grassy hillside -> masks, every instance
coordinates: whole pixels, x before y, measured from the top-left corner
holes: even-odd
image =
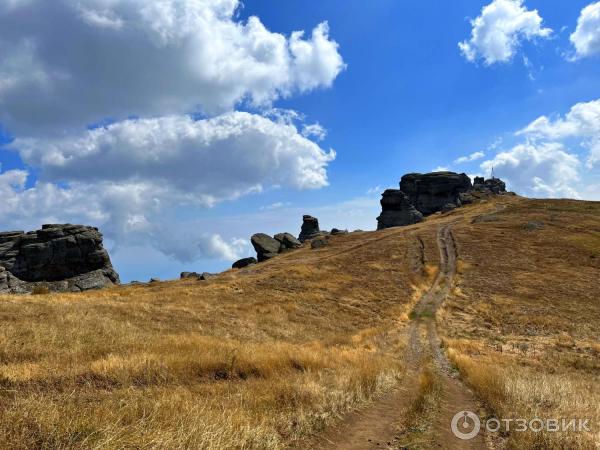
[[[518,448],[597,448],[600,436],[600,203],[559,200],[523,200],[510,205],[499,213],[470,215],[457,225],[454,231],[460,257],[458,280],[442,314],[438,315],[438,325],[445,335],[450,358],[491,409],[503,418],[591,418],[596,436],[576,433],[512,433],[508,444]]]
[[[0,298],[0,448],[207,448],[279,449],[292,445],[303,448],[304,439],[343,419],[346,412],[367,405],[395,387],[424,381],[407,376],[407,332],[415,318],[411,310],[439,272],[440,254],[436,237],[441,226],[451,226],[457,250],[457,273],[449,293],[437,315],[438,328],[448,356],[491,413],[504,417],[534,414],[600,418],[600,203],[565,201],[537,201],[504,196],[491,202],[469,206],[410,227],[332,237],[326,247],[314,251],[308,246],[260,265],[225,273],[209,281],[181,281],[121,287],[96,292]],[[548,435],[520,433],[502,437],[502,444],[518,448],[591,448],[597,436]],[[436,414],[435,402],[428,406],[430,416]]]

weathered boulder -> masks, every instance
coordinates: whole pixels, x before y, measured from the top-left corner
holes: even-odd
[[[200,275],[198,273],[194,272],[182,272],[180,275],[180,279],[185,279],[198,278]]]
[[[180,276],[180,279],[194,279],[203,281],[212,278],[217,275],[206,272],[202,272],[204,273],[200,274],[196,272],[182,272]]]
[[[258,262],[256,258],[252,257],[247,257],[249,258],[244,258],[237,261],[232,264],[232,268],[235,269],[240,269],[257,263]]]
[[[472,189],[472,184],[470,179],[465,173],[459,174],[452,172],[435,172],[424,174],[415,173],[404,175],[401,180],[400,189],[408,197],[408,201],[419,211],[424,215],[429,215],[442,210],[443,206],[450,203],[459,204],[459,194],[468,191]]]
[[[281,248],[282,244],[277,240],[263,233],[257,233],[251,237],[251,242],[257,254],[258,261],[261,262],[265,261],[277,255]]]
[[[203,281],[207,281],[217,276],[216,274],[205,272],[203,272],[200,276],[199,274],[198,280]]]
[[[301,242],[312,239],[321,235],[322,233],[319,228],[318,219],[309,215],[303,215],[303,223],[301,228],[301,232],[298,239]]]
[[[274,239],[280,242],[281,246],[280,251],[290,249],[295,249],[301,247],[302,243],[291,234],[289,233],[279,233],[274,236]]]
[[[267,261],[276,257],[280,254],[279,253],[275,253],[269,252],[270,253],[265,253],[257,254],[258,263]]]
[[[377,218],[378,224],[378,230],[392,227],[409,225],[423,221],[423,214],[418,211],[410,202],[407,196],[401,190],[389,189],[382,194],[381,204],[382,208],[382,214]]]
[[[318,238],[311,241],[311,249],[318,249],[323,247],[327,245],[327,240],[324,238]]]
[[[42,229],[26,233],[21,231],[0,233],[0,264],[5,270],[5,275],[0,278],[0,292],[19,293],[29,293],[42,284],[51,291],[79,291],[102,288],[120,283],[119,277],[112,265],[108,253],[102,246],[103,236],[96,228],[79,225],[63,224],[43,225]]]
[[[495,194],[501,194],[506,192],[506,183],[501,180],[497,178],[490,178],[492,179],[485,180],[485,184],[486,188],[493,192]]]
[[[343,230],[335,228],[333,228],[330,233],[332,235],[339,235],[348,234],[348,230]]]

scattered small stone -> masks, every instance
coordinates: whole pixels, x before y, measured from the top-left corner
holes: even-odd
[[[523,226],[523,229],[527,231],[531,232],[543,229],[546,225],[542,222],[538,222],[532,221],[533,222],[529,222]]]
[[[496,214],[485,214],[487,215],[482,215],[475,217],[472,221],[473,224],[481,223],[496,222],[500,219],[499,218]]]

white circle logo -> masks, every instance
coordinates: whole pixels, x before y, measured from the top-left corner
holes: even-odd
[[[461,440],[469,440],[474,438],[479,432],[481,428],[480,418],[474,413],[470,411],[461,411],[454,416],[451,423],[451,428],[454,435]]]

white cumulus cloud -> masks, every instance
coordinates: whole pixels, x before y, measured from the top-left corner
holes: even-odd
[[[458,158],[453,162],[456,164],[461,164],[475,161],[481,159],[485,157],[485,153],[480,151],[479,152],[475,152],[467,156],[463,156]]]
[[[475,19],[471,21],[472,29],[471,39],[459,43],[459,48],[466,59],[474,63],[481,57],[486,65],[491,65],[495,63],[504,63],[510,61],[516,53],[522,41],[549,37],[553,31],[549,28],[542,27],[543,20],[537,10],[528,10],[522,0],[495,0],[481,10],[481,14]]]
[[[249,192],[262,190],[264,186],[285,185],[299,189],[319,188],[327,185],[326,165],[335,158],[335,151],[325,152],[317,144],[301,135],[293,124],[276,122],[259,115],[242,112],[231,112],[210,119],[194,120],[188,116],[170,116],[153,119],[132,119],[65,137],[39,139],[33,138],[17,138],[12,144],[26,164],[42,169],[40,176],[43,181],[88,183],[109,181],[117,184],[144,181],[160,186],[167,186],[204,203],[210,204],[220,200],[234,198]]]
[[[530,195],[536,197],[563,197],[578,198],[579,194],[573,186],[580,181],[579,170],[580,162],[577,156],[567,151],[561,144],[553,143],[544,143],[539,145],[529,144],[520,144],[509,150],[498,153],[493,159],[483,162],[480,167],[484,173],[490,173],[493,167],[496,176],[507,181],[511,189],[523,195]]]
[[[327,22],[317,23],[311,32],[291,31],[287,35],[270,31],[257,16],[239,19],[240,0],[0,0],[0,125],[16,139],[9,145],[30,169],[0,172],[0,229],[17,228],[32,229],[44,223],[66,221],[97,225],[116,246],[153,248],[182,262],[204,257],[231,260],[248,253],[247,241],[219,232],[219,218],[196,226],[206,207],[278,186],[301,190],[327,186],[327,166],[335,157],[334,150],[324,151],[315,141],[325,138],[325,129],[317,124],[304,126],[301,113],[272,108],[279,99],[330,86],[345,67],[338,45],[330,36]],[[235,109],[247,109],[264,113],[239,112]]]
[[[26,188],[28,173],[23,170],[13,170],[0,174],[0,215],[2,228],[31,228],[47,222],[75,222],[98,225],[116,244],[141,245],[150,243],[165,254],[183,260],[191,260],[193,256],[232,258],[243,253],[239,241],[228,241],[214,233],[207,233],[203,230],[183,230],[172,232],[178,207],[205,207],[252,192],[279,186],[301,189],[319,188],[327,185],[326,165],[336,156],[333,151],[325,152],[317,144],[302,136],[292,123],[276,122],[262,116],[241,112],[232,112],[210,119],[194,120],[188,116],[172,116],[154,119],[132,119],[70,136],[44,139],[18,138],[11,144],[26,163],[41,172],[35,186]]]
[[[579,141],[582,146],[588,149],[588,153],[587,164],[588,168],[594,168],[600,161],[600,99],[594,101],[578,103],[572,107],[568,113],[563,117],[558,117],[553,119],[546,116],[541,116],[519,132],[518,135],[523,135],[531,139],[539,141],[562,141],[568,139],[575,139]]]
[[[575,48],[576,58],[581,58],[600,54],[600,2],[595,2],[585,7],[581,12],[575,32],[570,36],[570,40]]]
[[[145,183],[116,185],[109,182],[90,184],[75,184],[69,189],[63,189],[52,183],[38,182],[34,187],[26,188],[25,184],[29,174],[22,170],[11,170],[0,174],[0,194],[4,200],[0,204],[1,229],[35,229],[44,223],[68,222],[89,224],[99,226],[106,237],[116,244],[116,249],[122,246],[149,246],[176,260],[187,262],[203,257],[231,261],[246,254],[248,249],[247,239],[225,239],[220,234],[203,230],[165,217],[169,204],[177,198],[177,194],[168,189]]]
[[[233,109],[238,103],[248,100],[255,105],[265,106],[282,97],[330,86],[345,66],[336,42],[330,38],[327,22],[318,24],[309,36],[297,31],[288,36],[269,31],[257,16],[243,22],[237,19],[238,0],[163,0],[159,1],[133,0],[12,0],[0,10],[0,121],[12,134],[28,136],[68,132],[105,119],[122,120],[133,115],[147,117],[194,112],[217,114]]]

